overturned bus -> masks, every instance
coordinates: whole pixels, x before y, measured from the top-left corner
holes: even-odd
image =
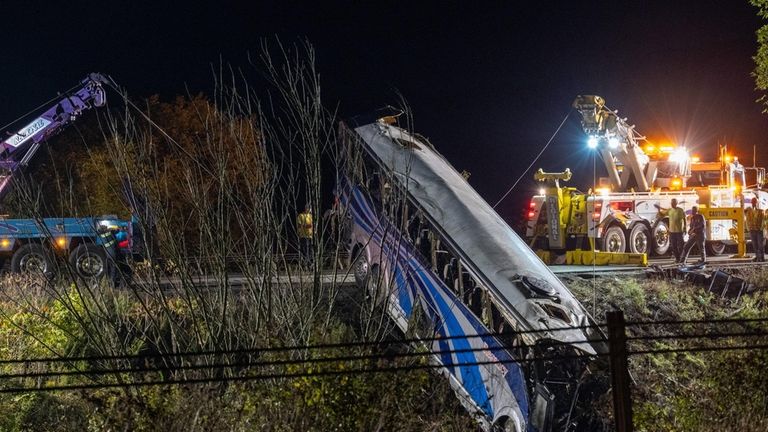
[[[340,126],[344,156],[344,175],[337,188],[349,225],[349,251],[357,284],[379,299],[384,309],[402,331],[424,339],[423,344],[431,351],[431,362],[446,376],[465,408],[472,413],[484,430],[523,431],[588,430],[587,420],[578,418],[581,407],[591,401],[585,401],[583,387],[590,378],[590,366],[607,351],[605,338],[583,306],[527,245],[425,138],[394,125],[393,116],[363,124]]]

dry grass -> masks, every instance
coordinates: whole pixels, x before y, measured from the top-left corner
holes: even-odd
[[[764,372],[768,359],[768,353],[765,349],[755,351],[743,350],[719,352],[638,355],[629,358],[633,381],[634,428],[639,431],[764,431],[768,422],[768,378]],[[622,308],[628,321],[716,320],[742,318],[768,317],[768,292],[765,288],[766,272],[762,267],[740,271],[739,275],[761,288],[737,302],[711,295],[705,288],[682,281],[649,279],[642,277],[601,277],[595,280],[576,279],[569,281],[569,286],[590,310],[596,310],[596,317],[599,322],[606,310]],[[742,324],[735,323],[715,325],[700,324],[655,326],[634,326],[627,329],[630,337],[652,338],[630,342],[630,350],[672,349],[768,343],[768,337],[746,337],[683,339],[652,339],[663,335],[686,334],[718,334],[739,332],[768,331],[767,323]],[[606,411],[610,412],[610,400],[606,399]]]

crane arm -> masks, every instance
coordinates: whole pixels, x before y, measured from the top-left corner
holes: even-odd
[[[584,131],[589,137],[591,147],[598,151],[606,166],[610,178],[614,188],[618,190],[625,190],[629,179],[627,174],[622,175],[619,171],[618,166],[626,166],[634,177],[638,190],[645,191],[651,189],[645,171],[650,159],[641,148],[640,143],[645,137],[636,132],[633,125],[629,125],[626,120],[618,117],[615,112],[605,107],[605,102],[602,97],[593,95],[583,95],[576,98],[573,104],[574,108],[581,114],[581,123]]]
[[[108,79],[99,73],[91,73],[73,90],[64,95],[40,114],[31,122],[14,133],[9,133],[8,137],[0,143],[0,201],[10,191],[13,175],[29,163],[43,142],[52,136],[60,132],[68,125],[78,118],[83,112],[93,107],[100,107],[106,104],[106,98],[103,84],[111,83]]]

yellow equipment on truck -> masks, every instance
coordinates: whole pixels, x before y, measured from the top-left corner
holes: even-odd
[[[687,214],[695,204],[701,208],[734,208],[740,206],[742,199],[747,206],[753,196],[758,198],[761,208],[768,208],[768,193],[761,190],[765,177],[765,168],[744,167],[721,146],[719,162],[703,162],[691,157],[685,147],[655,146],[651,144],[613,110],[608,109],[600,96],[577,96],[573,106],[580,113],[582,128],[588,137],[587,146],[596,152],[606,167],[608,178],[584,193],[573,187],[561,187],[559,182],[570,180],[570,170],[559,173],[536,172],[535,179],[545,185],[539,194],[532,197],[528,211],[526,235],[533,248],[563,253],[569,250],[600,250],[605,252],[665,255],[670,249],[668,220],[659,212],[659,208],[670,208],[673,197]],[[712,219],[707,222],[707,252],[712,255],[722,254],[727,244],[735,244],[736,225],[733,220]],[[755,183],[747,186],[745,173],[754,170]]]

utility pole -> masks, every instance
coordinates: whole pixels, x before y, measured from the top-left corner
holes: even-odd
[[[628,358],[626,330],[624,316],[621,310],[607,312],[606,317],[608,332],[609,353],[611,380],[613,399],[615,423],[617,432],[633,432],[630,379],[628,368]]]

